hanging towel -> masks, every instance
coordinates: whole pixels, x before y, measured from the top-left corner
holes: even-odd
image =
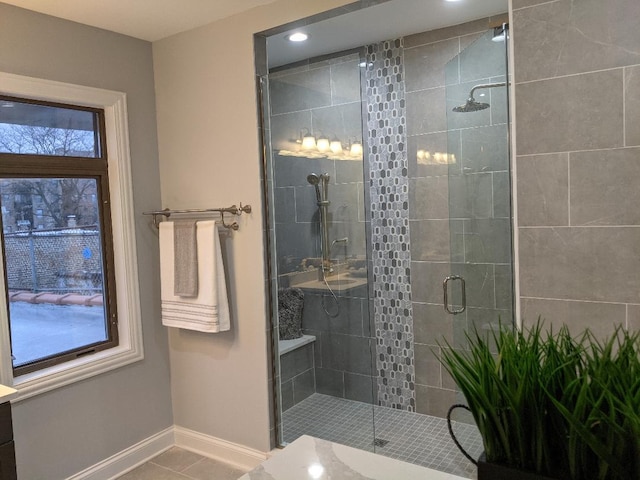
[[[196,224],[197,251],[198,265],[198,295],[192,298],[176,296],[174,290],[174,227],[173,222],[160,222],[161,307],[163,325],[167,326],[213,333],[230,330],[230,319],[224,270],[217,228],[214,221],[201,221]]]
[[[182,220],[173,222],[174,240],[174,295],[182,297],[196,297],[198,293],[198,263],[196,233],[196,220]]]

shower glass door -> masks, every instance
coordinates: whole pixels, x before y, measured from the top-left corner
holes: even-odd
[[[371,358],[376,345],[369,314],[369,281],[364,184],[361,87],[361,51],[352,51],[274,68],[263,81],[269,142],[267,162],[268,194],[271,207],[270,229],[274,328],[278,431],[280,444],[288,444],[302,435],[309,435],[367,450],[374,450],[373,420],[374,386],[375,381]]]
[[[506,41],[499,41],[501,29],[497,28],[481,35],[446,66],[447,130],[449,179],[450,273],[445,285],[449,293],[446,308],[453,325],[453,348],[464,348],[466,344],[466,333],[475,331],[489,333],[500,324],[513,325],[512,234],[509,143],[508,138],[509,118],[508,113]]]

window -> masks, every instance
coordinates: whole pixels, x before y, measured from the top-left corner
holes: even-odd
[[[124,94],[0,73],[0,203],[2,214],[2,268],[0,302],[0,382],[14,385],[20,392],[20,399],[139,360],[143,357],[142,349],[128,151],[125,101]]]

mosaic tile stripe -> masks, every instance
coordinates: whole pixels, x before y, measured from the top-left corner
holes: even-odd
[[[413,332],[410,273],[409,214],[409,192],[406,132],[406,114],[403,57],[403,38],[367,46],[366,61],[367,134],[370,192],[375,325],[377,342],[376,353],[378,376],[378,401],[379,405],[415,412],[415,366],[413,350]]]

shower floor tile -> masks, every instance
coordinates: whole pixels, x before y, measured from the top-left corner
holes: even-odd
[[[305,434],[434,469],[468,478],[475,478],[476,467],[460,453],[450,437],[445,419],[372,405],[316,393],[283,413],[283,439],[287,444]],[[483,450],[482,441],[476,426],[453,421],[453,429],[458,440],[473,458],[478,458]]]

